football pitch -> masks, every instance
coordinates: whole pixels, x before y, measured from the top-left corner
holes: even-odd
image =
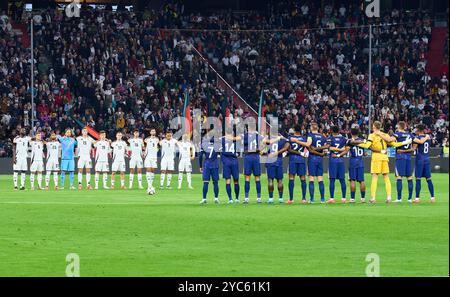
[[[177,179],[174,173],[171,190],[157,190],[156,195],[150,197],[142,190],[98,190],[30,191],[13,191],[12,176],[0,176],[0,276],[65,276],[67,254],[76,253],[80,258],[80,276],[364,276],[368,263],[365,256],[374,252],[379,258],[381,276],[447,276],[449,272],[449,174],[433,174],[437,203],[431,205],[425,180],[422,181],[422,201],[420,205],[398,204],[386,205],[383,181],[379,180],[377,205],[360,204],[357,190],[357,204],[305,205],[299,204],[300,184],[296,181],[296,204],[256,204],[254,184],[252,180],[249,205],[227,205],[224,180],[219,182],[221,204],[214,205],[211,184],[206,205],[199,205],[201,198],[201,175],[193,175],[194,190],[188,190],[184,181],[183,190],[176,190]],[[262,176],[263,200],[267,200],[266,176]],[[366,175],[367,193],[370,193],[370,176]],[[336,184],[336,198],[340,198],[340,185]],[[395,182],[392,175],[393,199],[396,194]],[[285,201],[288,197],[287,179],[285,178]],[[406,201],[407,188],[404,180],[403,195]],[[243,179],[241,179],[241,202],[243,197]],[[329,198],[327,184],[325,197]],[[159,175],[154,182],[159,185]],[[279,196],[275,190],[275,202]],[[120,184],[117,176],[116,186]]]

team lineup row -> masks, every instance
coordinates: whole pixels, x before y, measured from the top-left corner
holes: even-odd
[[[300,127],[292,128],[289,136],[268,137],[259,134],[255,129],[249,128],[245,133],[238,135],[227,134],[215,141],[212,137],[202,141],[198,155],[203,182],[203,198],[201,203],[206,203],[209,181],[213,181],[214,201],[218,204],[219,154],[223,165],[223,177],[226,181],[226,190],[229,203],[239,202],[239,169],[237,143],[242,144],[244,160],[245,192],[244,204],[249,202],[250,176],[254,175],[257,198],[257,202],[261,204],[261,164],[264,157],[266,165],[269,191],[269,203],[273,203],[274,179],[278,181],[279,202],[283,202],[283,157],[289,156],[289,203],[293,203],[295,175],[300,177],[303,203],[314,203],[314,181],[317,179],[322,204],[326,202],[323,180],[323,158],[329,155],[329,187],[330,197],[327,203],[334,203],[335,181],[340,180],[342,202],[346,202],[346,188],[344,155],[349,157],[350,202],[355,202],[356,182],[360,183],[361,201],[365,203],[364,166],[363,161],[364,149],[370,149],[372,153],[371,172],[372,176],[371,195],[369,202],[374,203],[378,176],[382,175],[386,184],[386,202],[391,202],[391,190],[387,152],[387,146],[396,147],[395,171],[397,180],[397,202],[401,202],[402,176],[408,179],[408,202],[420,202],[421,177],[426,177],[431,196],[431,201],[435,203],[434,190],[431,178],[429,157],[430,137],[424,134],[425,127],[419,125],[416,129],[416,134],[406,132],[406,123],[399,122],[397,132],[391,136],[381,131],[381,123],[375,122],[373,126],[373,133],[366,139],[360,137],[359,128],[352,129],[352,138],[347,138],[339,134],[339,128],[334,126],[328,138],[318,132],[318,125],[312,122],[309,135],[300,135]],[[195,156],[195,147],[190,141],[188,135],[183,135],[181,142],[173,138],[171,132],[167,132],[165,138],[160,140],[156,135],[156,130],[152,129],[148,138],[141,139],[138,131],[134,131],[133,137],[125,141],[121,132],[117,133],[115,142],[107,139],[103,130],[98,141],[89,137],[87,129],[82,129],[82,135],[76,138],[72,138],[72,131],[67,129],[64,136],[52,134],[48,141],[42,141],[40,134],[32,138],[25,136],[25,131],[21,131],[21,135],[15,138],[14,187],[18,189],[18,176],[21,171],[21,190],[25,185],[25,173],[27,169],[27,152],[31,145],[31,189],[34,189],[34,179],[37,172],[38,186],[42,190],[42,175],[46,158],[45,175],[45,182],[48,189],[52,172],[54,177],[55,188],[58,189],[58,172],[61,172],[61,189],[64,185],[65,173],[70,173],[70,188],[74,190],[75,155],[78,155],[78,187],[82,190],[83,170],[86,174],[86,187],[90,190],[90,172],[92,167],[91,152],[95,148],[95,188],[98,189],[100,174],[103,174],[103,187],[108,190],[107,175],[110,171],[108,159],[112,158],[112,168],[111,188],[114,188],[115,173],[120,172],[121,188],[125,189],[125,158],[130,157],[129,189],[133,186],[134,175],[137,170],[138,186],[142,189],[142,169],[146,168],[147,190],[148,194],[154,194],[153,180],[157,165],[158,150],[161,150],[161,170],[160,187],[163,188],[167,177],[166,187],[170,189],[176,154],[179,153],[179,163],[178,188],[182,187],[183,173],[187,174],[188,187],[192,189],[191,180],[191,161]],[[416,154],[414,175],[416,179],[416,198],[412,201],[413,183],[413,175],[411,153]],[[306,200],[307,189],[306,179],[308,175],[310,200]],[[231,183],[233,179],[235,199],[232,198]],[[45,159],[44,146],[48,152]],[[61,154],[61,166],[58,165]]]

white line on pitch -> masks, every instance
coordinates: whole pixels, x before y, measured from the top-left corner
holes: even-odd
[[[71,202],[54,202],[34,201],[0,201],[0,204],[48,204],[73,205],[149,205],[149,203],[141,202],[105,202],[91,203]]]

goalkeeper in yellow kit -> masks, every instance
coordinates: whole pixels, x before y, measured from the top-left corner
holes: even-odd
[[[372,178],[371,185],[371,197],[369,201],[371,203],[376,203],[376,198],[377,184],[379,175],[382,174],[384,179],[387,197],[386,202],[391,203],[391,183],[389,177],[389,159],[387,155],[387,147],[390,146],[397,147],[406,145],[409,140],[402,142],[396,142],[395,138],[381,131],[381,122],[375,121],[372,126],[373,132],[364,143],[356,145],[363,148],[367,148],[372,150],[371,169]]]

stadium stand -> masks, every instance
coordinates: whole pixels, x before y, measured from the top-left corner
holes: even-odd
[[[129,131],[137,128],[145,134],[150,126],[157,126],[162,131],[168,127],[169,120],[180,115],[185,89],[191,88],[191,110],[198,108],[222,116],[225,91],[218,87],[218,78],[190,46],[195,46],[253,109],[257,109],[261,89],[265,90],[265,112],[279,116],[284,132],[298,122],[319,121],[322,130],[327,130],[333,125],[339,125],[343,133],[348,134],[353,123],[367,131],[368,117],[367,103],[368,87],[368,29],[361,11],[353,7],[337,6],[316,7],[313,1],[303,2],[280,1],[257,12],[216,12],[207,14],[187,13],[178,3],[165,5],[162,11],[131,12],[84,9],[81,18],[67,18],[62,11],[55,9],[34,11],[35,85],[30,87],[30,50],[25,46],[29,41],[24,28],[30,12],[23,12],[21,20],[12,25],[5,12],[0,12],[0,156],[11,156],[11,140],[19,127],[31,125],[31,90],[35,91],[36,113],[36,130],[44,133],[76,126],[75,120],[112,134],[117,130]],[[394,130],[397,122],[403,120],[412,125],[422,122],[428,127],[436,146],[442,146],[448,140],[448,54],[448,30],[433,28],[432,15],[426,11],[394,11],[377,22],[391,25],[374,26],[373,91],[373,117],[382,120],[386,130]],[[231,104],[231,116],[235,118],[249,114],[249,109]],[[212,87],[211,107],[206,106],[206,91]],[[432,63],[432,72],[427,73],[427,63]]]

